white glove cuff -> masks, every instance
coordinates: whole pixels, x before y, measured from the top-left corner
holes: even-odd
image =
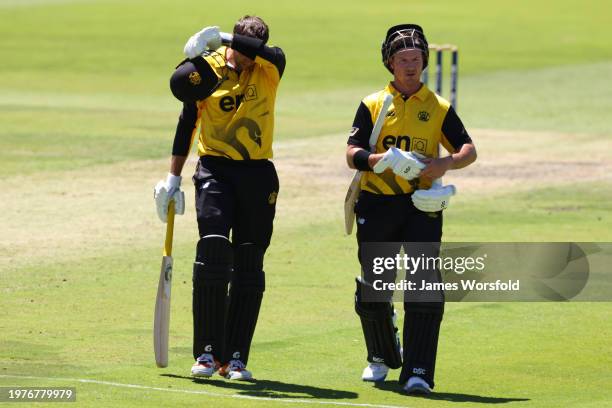
[[[456,193],[456,187],[453,185],[449,185],[442,187],[448,190],[446,192],[452,196],[454,196]]]
[[[167,186],[170,188],[176,188],[180,187],[181,182],[182,178],[181,176],[176,176],[170,173],[168,173],[166,181]]]
[[[220,31],[220,35],[222,42],[223,45],[230,45],[233,40],[233,35],[229,33],[221,32]]]

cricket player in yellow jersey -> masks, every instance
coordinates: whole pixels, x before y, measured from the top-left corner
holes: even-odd
[[[349,166],[362,171],[361,190],[355,209],[357,224],[357,238],[362,259],[361,244],[367,242],[440,242],[442,235],[442,214],[455,190],[453,186],[442,187],[437,181],[449,170],[464,168],[476,160],[476,151],[472,141],[452,106],[420,81],[422,71],[427,67],[429,54],[427,42],[422,28],[414,24],[403,24],[389,28],[382,46],[383,65],[393,74],[393,80],[382,90],[364,98],[358,108],[348,142],[346,157]],[[438,338],[444,307],[444,302],[404,302],[403,357],[395,326],[393,305],[388,302],[367,302],[361,299],[362,285],[367,284],[358,279],[355,309],[361,320],[366,344],[368,365],[361,376],[364,381],[383,381],[390,368],[401,368],[400,383],[408,393],[429,393],[434,386],[434,375]],[[387,93],[393,98],[374,148],[370,148],[370,135]],[[451,154],[441,159],[438,155],[439,144]]]
[[[199,235],[193,272],[193,353],[195,362],[191,370],[193,376],[210,377],[218,370],[220,375],[233,380],[251,379],[252,375],[246,366],[265,286],[263,259],[271,239],[277,194],[279,190],[278,178],[271,159],[276,91],[285,68],[285,56],[280,48],[266,46],[269,34],[268,27],[260,17],[245,16],[236,23],[232,34],[220,32],[218,27],[206,27],[189,39],[184,49],[187,58],[177,68],[170,80],[171,91],[184,104],[175,135],[168,178],[159,182],[155,190],[157,210],[162,222],[166,219],[169,199],[175,199],[177,215],[184,212],[183,194],[180,190],[181,172],[193,140],[197,137],[199,160],[193,177]]]

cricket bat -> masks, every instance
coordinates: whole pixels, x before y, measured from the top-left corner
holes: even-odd
[[[172,252],[173,234],[175,211],[175,201],[171,199],[168,210],[166,232],[162,262],[155,307],[154,324],[154,346],[155,358],[157,366],[161,368],[167,367],[168,363],[168,349],[169,331],[170,309],[172,274],[173,263]]]
[[[357,171],[352,180],[346,195],[344,203],[345,219],[345,231],[347,235],[351,235],[355,219],[355,214],[354,210],[356,202],[360,192],[361,171]],[[375,147],[381,130],[384,123],[385,116],[393,101],[393,96],[390,94],[386,94],[383,104],[374,124],[369,140],[370,151],[375,152]]]

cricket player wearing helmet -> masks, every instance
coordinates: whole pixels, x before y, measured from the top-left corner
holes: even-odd
[[[156,200],[159,217],[165,221],[169,200],[175,198],[177,215],[184,212],[184,201],[180,190],[181,172],[194,138],[198,140],[199,160],[193,177],[199,237],[193,271],[193,353],[195,362],[191,370],[193,376],[210,377],[217,371],[224,377],[234,380],[251,379],[252,375],[246,367],[265,286],[263,266],[264,255],[270,243],[279,184],[275,168],[271,160],[276,92],[285,67],[285,56],[280,48],[266,45],[269,34],[268,27],[260,17],[245,16],[236,23],[232,34],[220,32],[218,27],[207,27],[192,36],[185,45],[184,52],[187,57],[176,69],[170,80],[171,92],[184,103],[175,134],[169,175],[156,186]]]
[[[429,54],[427,41],[422,28],[414,24],[403,24],[389,28],[381,47],[383,63],[393,76],[393,80],[382,90],[364,98],[358,108],[348,142],[346,158],[349,166],[362,171],[361,190],[355,209],[357,224],[357,239],[360,250],[363,242],[440,242],[442,235],[442,214],[455,190],[453,186],[441,187],[437,181],[449,170],[466,167],[476,159],[476,151],[471,139],[452,106],[420,81],[422,71],[427,67]],[[390,368],[402,368],[399,381],[407,393],[430,393],[434,385],[434,375],[438,338],[445,302],[404,302],[403,356],[395,324],[393,304],[388,302],[366,302],[361,299],[363,281],[358,279],[355,307],[363,328],[369,363],[362,375],[364,381],[383,381]],[[393,98],[374,148],[370,150],[369,137],[387,94]],[[441,159],[438,155],[439,144],[451,154]]]

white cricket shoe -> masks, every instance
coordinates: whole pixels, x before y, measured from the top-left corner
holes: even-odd
[[[417,376],[413,376],[409,378],[409,379],[403,389],[410,394],[418,394],[425,395],[430,394],[432,390],[427,382],[421,378]]]
[[[219,362],[215,360],[212,354],[208,353],[204,353],[199,357],[193,365],[191,369],[191,374],[196,377],[211,377],[219,368]]]
[[[240,360],[236,359],[232,359],[230,362],[219,369],[219,374],[224,377],[230,380],[248,380],[252,379],[252,373],[248,370],[246,368],[245,364]]]
[[[390,368],[383,363],[369,363],[367,367],[363,371],[362,376],[362,380],[365,381],[376,382],[383,381],[386,377]]]

